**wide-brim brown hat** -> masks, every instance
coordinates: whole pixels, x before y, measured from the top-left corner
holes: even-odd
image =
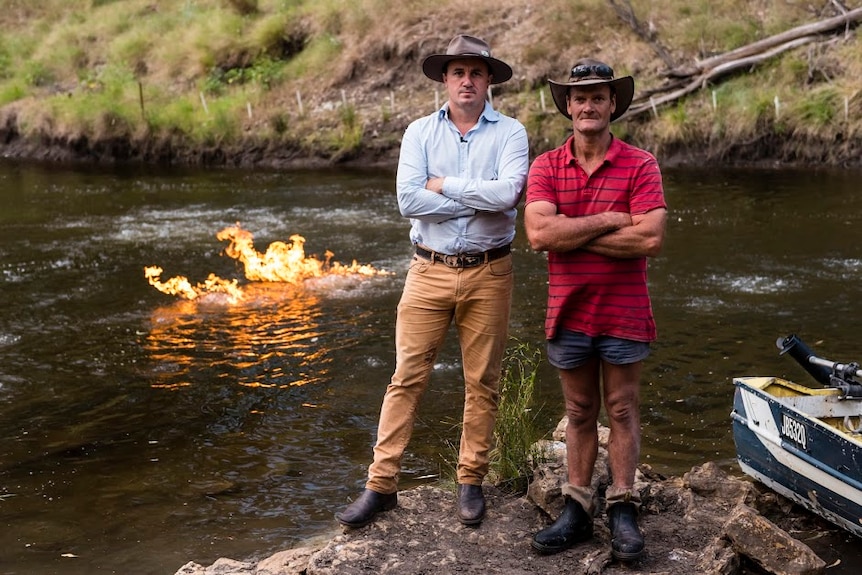
[[[463,58],[479,58],[487,63],[492,77],[491,84],[498,84],[508,81],[512,76],[512,70],[510,66],[501,60],[492,57],[489,45],[483,40],[467,35],[457,35],[450,41],[445,54],[433,54],[425,58],[422,65],[423,72],[429,78],[438,82],[443,82],[443,73],[448,63],[453,60]]]
[[[615,78],[613,70],[610,66],[597,60],[585,59],[579,61],[572,67],[568,81],[564,82],[556,82],[550,79],[548,81],[555,104],[559,111],[570,120],[573,119],[567,110],[567,95],[570,87],[605,84],[610,85],[615,92],[616,108],[609,121],[614,121],[625,113],[632,102],[634,91],[634,79],[630,76]]]

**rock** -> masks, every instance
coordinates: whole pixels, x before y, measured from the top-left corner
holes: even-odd
[[[530,557],[529,537],[540,519],[538,509],[524,498],[510,497],[486,484],[485,489],[489,512],[480,528],[465,527],[458,522],[455,513],[455,495],[451,492],[427,485],[405,492],[399,499],[399,507],[382,515],[368,527],[358,530],[347,530],[314,556],[309,564],[308,575],[404,573],[413,575],[455,573],[532,573],[519,564]],[[504,555],[498,555],[499,548],[508,550]]]
[[[775,575],[816,575],[824,572],[826,565],[808,546],[793,538],[783,530],[744,504],[739,504],[725,526],[725,533],[737,552],[748,557],[766,571]]]
[[[555,465],[542,464],[535,468],[533,478],[528,487],[527,496],[529,500],[551,517],[555,517],[561,512],[563,505],[563,499],[561,488],[565,471],[565,466],[559,463]]]
[[[688,552],[682,551],[680,552],[689,555],[688,560],[697,566],[695,572],[705,575],[733,575],[739,572],[740,563],[740,559],[736,552],[732,549],[726,541],[722,539],[715,539],[705,549],[701,554],[694,553],[692,557]]]
[[[305,575],[311,558],[320,548],[318,547],[303,547],[301,548],[293,549],[282,551],[271,556],[258,563],[257,568],[253,575]]]
[[[772,492],[758,490],[749,480],[733,477],[712,462],[693,468],[681,478],[660,476],[647,466],[641,466],[635,483],[643,501],[639,522],[646,539],[646,553],[636,564],[615,562],[610,555],[610,536],[604,512],[603,495],[609,480],[606,449],[607,433],[603,431],[599,462],[592,481],[598,491],[594,538],[556,555],[539,555],[529,546],[532,535],[555,518],[562,503],[560,488],[565,479],[565,451],[556,440],[547,444],[548,460],[538,463],[526,496],[513,496],[489,484],[483,486],[489,508],[485,519],[479,528],[464,527],[456,520],[454,490],[428,485],[399,493],[399,507],[379,515],[373,523],[361,529],[345,531],[320,545],[282,552],[255,564],[221,559],[207,569],[191,562],[180,569],[175,575],[443,575],[480,572],[486,575],[545,575],[549,573],[585,573],[589,575],[741,575],[752,571],[745,566],[756,565],[760,570],[777,575],[812,575],[823,572],[825,564],[814,552],[761,513],[772,513],[779,518],[793,518],[792,506]],[[554,437],[564,436],[562,423]]]
[[[207,568],[195,563],[189,562],[177,571],[175,575],[250,575],[255,574],[256,567],[254,563],[238,561],[226,558],[221,558]]]
[[[279,552],[259,562],[242,562],[224,558],[219,559],[209,567],[205,567],[193,562],[189,562],[178,570],[174,575],[306,575],[310,560],[314,553],[320,551],[320,546],[308,546]]]

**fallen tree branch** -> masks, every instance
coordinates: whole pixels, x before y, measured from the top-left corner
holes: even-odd
[[[845,31],[851,24],[862,20],[862,8],[857,8],[842,15],[826,19],[817,23],[807,24],[702,61],[696,61],[693,66],[668,71],[668,76],[672,79],[661,88],[655,89],[637,97],[634,103],[621,118],[628,118],[678,99],[706,86],[709,82],[737,70],[753,66],[786,51],[814,42],[824,33],[840,28]],[[653,98],[654,94],[665,92],[668,90],[674,90],[658,98]],[[688,78],[692,79],[682,87],[677,87]]]
[[[814,41],[816,37],[812,36],[797,39],[767,52],[725,63],[697,77],[683,88],[656,99],[650,97],[649,101],[632,106],[621,118],[626,118],[640,113],[668,102],[673,101],[704,87],[712,80],[738,69],[749,67],[783,52]]]
[[[843,28],[862,19],[862,8],[858,8],[844,14],[813,23],[806,24],[716,56],[700,61],[696,61],[693,66],[682,69],[671,70],[667,75],[685,77],[694,75],[705,70],[709,70],[726,62],[756,54],[776,46],[781,45],[799,38],[828,32],[840,27]]]

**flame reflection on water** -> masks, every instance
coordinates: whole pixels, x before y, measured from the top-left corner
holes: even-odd
[[[207,374],[219,380],[227,379],[238,385],[246,387],[283,388],[313,384],[326,378],[329,352],[320,346],[322,308],[319,296],[304,287],[272,283],[253,283],[246,286],[243,301],[232,303],[222,294],[211,294],[197,300],[180,300],[154,310],[151,315],[149,332],[144,341],[144,347],[157,369],[150,387],[174,390],[202,384],[199,376],[201,357],[209,355]]]

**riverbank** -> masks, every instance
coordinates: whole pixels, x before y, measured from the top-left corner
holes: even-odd
[[[613,561],[609,554],[610,536],[600,502],[594,539],[555,555],[538,555],[530,548],[530,537],[558,514],[563,503],[560,488],[565,476],[565,447],[562,421],[548,447],[549,461],[537,466],[527,495],[509,495],[490,485],[484,485],[490,511],[479,528],[462,527],[454,518],[454,495],[450,491],[429,485],[399,493],[399,507],[382,515],[367,528],[346,531],[328,540],[280,552],[260,561],[221,558],[207,568],[191,561],[174,575],[315,575],[484,573],[490,575],[545,575],[549,573],[579,573],[612,575],[661,574],[670,575],[816,574],[840,564],[840,558],[824,537],[834,529],[767,489],[709,463],[695,467],[681,477],[663,477],[641,465],[635,482],[644,502],[639,521],[647,542],[646,554],[636,563],[628,564]],[[592,481],[601,495],[608,484],[607,457],[607,429],[602,429],[598,469]]]
[[[395,170],[400,149],[395,132],[385,141],[366,141],[348,153],[330,154],[323,150],[309,151],[273,142],[252,141],[203,147],[191,147],[169,140],[152,141],[118,138],[92,139],[79,135],[70,138],[44,135],[36,139],[23,138],[15,127],[0,127],[0,158],[52,163],[112,165],[120,164],[279,170],[285,171],[333,168]],[[670,145],[656,145],[654,153],[662,167],[736,167],[773,169],[796,168],[862,170],[862,139],[840,142],[809,139],[803,142],[771,134],[756,141],[722,144],[721,149],[714,148],[715,142],[702,140],[698,144],[681,142]],[[637,142],[649,150],[649,143]]]
[[[409,121],[440,106],[443,87],[421,75],[421,62],[428,54],[443,51],[448,38],[463,31],[463,21],[476,23],[470,31],[489,40],[496,56],[512,64],[514,79],[495,88],[491,95],[496,108],[523,121],[529,133],[532,156],[560,144],[572,127],[553,107],[546,79],[564,77],[568,64],[588,54],[613,64],[619,75],[633,75],[637,84],[632,112],[613,126],[618,136],[653,152],[665,165],[754,165],[862,167],[862,48],[856,32],[862,9],[833,2],[815,7],[790,2],[767,8],[741,0],[721,0],[698,12],[683,0],[644,4],[617,0],[586,0],[575,12],[562,0],[536,5],[526,0],[484,0],[465,6],[458,2],[392,6],[381,0],[281,3],[262,0],[201,0],[176,7],[139,0],[122,2],[41,0],[36,2],[10,2],[0,20],[0,155],[50,161],[287,168],[333,166],[394,166],[399,139]]]

